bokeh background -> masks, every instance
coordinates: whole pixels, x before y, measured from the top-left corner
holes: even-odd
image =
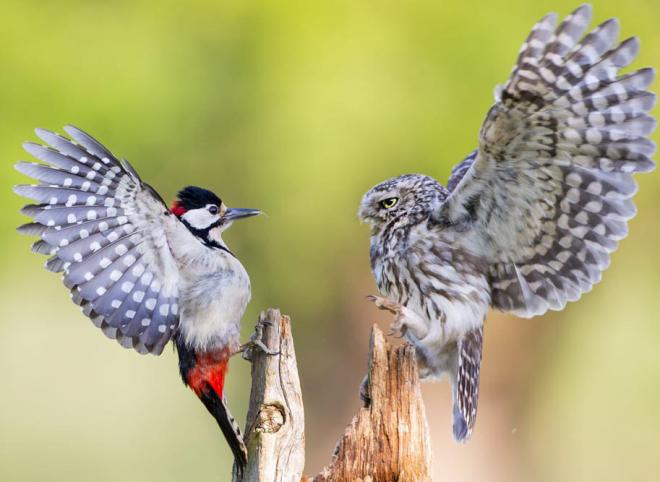
[[[368,264],[368,229],[357,222],[356,211],[362,193],[378,181],[403,172],[424,172],[445,182],[451,166],[475,147],[478,128],[492,100],[492,87],[506,79],[520,45],[533,23],[548,11],[570,12],[578,1],[323,1],[305,2],[201,1],[51,1],[2,0],[0,7],[0,195],[3,209],[0,225],[0,481],[133,481],[228,480],[230,455],[217,428],[195,397],[179,381],[175,354],[168,349],[161,358],[141,356],[105,339],[70,301],[57,276],[47,273],[14,226],[26,221],[17,211],[24,202],[11,192],[11,185],[25,181],[11,166],[26,156],[20,142],[35,139],[34,126],[56,129],[69,122],[86,129],[131,163],[168,200],[185,184],[203,185],[219,193],[230,205],[263,208],[269,215],[234,226],[226,238],[252,275],[254,296],[243,323],[246,338],[260,309],[275,305],[292,316],[307,413],[307,473],[314,474],[329,460],[336,440],[358,407],[358,385],[365,371],[369,323],[390,321],[363,299],[375,290]],[[493,312],[487,320],[479,420],[472,442],[461,447],[451,439],[449,387],[444,382],[423,387],[434,447],[434,481],[654,481],[660,472],[660,222],[660,177],[656,173],[639,177],[638,214],[601,285],[562,312],[527,321]],[[660,3],[655,0],[595,1],[595,20],[619,16],[623,35],[640,35],[643,49],[635,66],[660,66]],[[234,411],[243,419],[249,388],[247,363],[233,360],[227,393]]]

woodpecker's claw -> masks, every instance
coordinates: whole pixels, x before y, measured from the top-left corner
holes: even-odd
[[[257,339],[252,340],[247,344],[249,345],[248,349],[253,349],[257,347],[264,353],[268,355],[279,355],[281,351],[272,350],[267,347],[262,341],[258,339]]]
[[[253,350],[257,348],[267,355],[279,355],[281,351],[271,350],[263,343],[263,325],[270,325],[273,323],[269,320],[265,320],[255,324],[255,332],[250,337],[250,341],[240,346],[236,353],[241,353],[243,359],[250,361],[252,361]]]

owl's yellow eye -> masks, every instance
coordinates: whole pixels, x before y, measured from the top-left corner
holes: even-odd
[[[390,198],[388,198],[381,201],[380,204],[383,208],[387,209],[391,209],[392,208],[398,203],[399,199],[400,198],[394,197]]]

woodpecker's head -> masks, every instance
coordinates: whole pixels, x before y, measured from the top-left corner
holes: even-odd
[[[230,226],[234,220],[255,216],[262,212],[256,209],[234,208],[228,208],[217,195],[210,191],[196,186],[188,186],[181,190],[171,208],[171,212],[177,216],[192,233],[210,245],[222,244],[221,233]]]

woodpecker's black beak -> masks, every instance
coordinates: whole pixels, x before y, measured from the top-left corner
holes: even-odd
[[[243,208],[228,208],[222,217],[222,222],[228,222],[243,218],[255,216],[261,214],[261,211],[257,209]]]

